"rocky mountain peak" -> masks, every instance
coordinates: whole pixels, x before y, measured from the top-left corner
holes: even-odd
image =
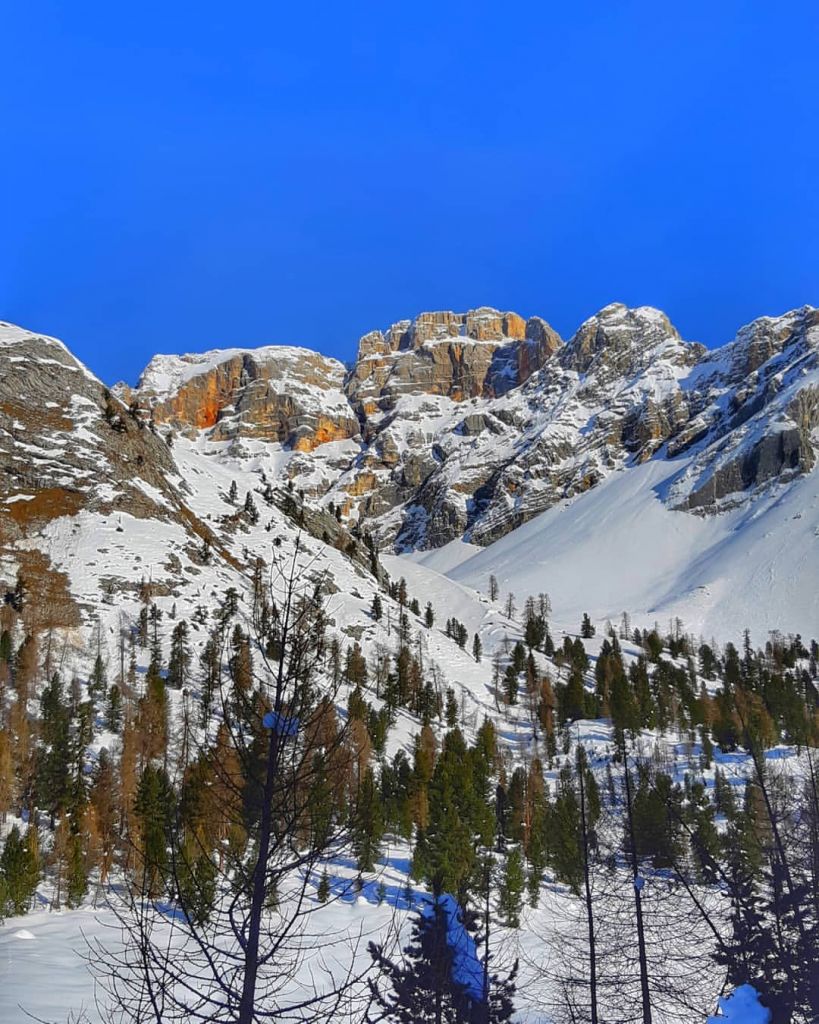
[[[223,349],[196,355],[154,357],[141,377],[133,396],[157,423],[166,423],[188,434],[207,429],[212,440],[227,440],[239,437],[250,437],[282,444],[297,451],[310,451],[324,442],[355,437],[361,428],[343,392],[344,368],[341,362],[302,347],[270,346],[254,349]]]
[[[662,311],[647,306],[631,308],[619,303],[612,303],[584,322],[566,346],[561,358],[563,367],[583,373],[606,368],[609,373],[622,374],[638,371],[659,358],[681,365],[693,365],[707,352],[703,345],[696,343],[683,342],[678,331]]]
[[[421,313],[414,320],[403,320],[393,324],[385,331],[371,331],[360,339],[356,363],[348,378],[347,391],[351,401],[367,416],[391,410],[403,395],[422,393],[447,396],[456,401],[502,394],[521,384],[547,361],[562,345],[561,337],[541,317],[526,319],[513,312],[502,312],[491,307],[480,307],[463,313],[443,311]]]

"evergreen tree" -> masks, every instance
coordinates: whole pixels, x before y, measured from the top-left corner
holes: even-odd
[[[107,684],[105,666],[101,654],[97,653],[91,675],[89,681],[89,692],[92,697],[97,697],[101,696],[105,693]]]
[[[373,599],[371,609],[372,618],[376,621],[380,621],[383,615],[383,607],[380,595],[375,592]]]
[[[384,830],[383,811],[380,794],[372,768],[368,767],[360,785],[355,812],[353,827],[353,850],[355,854],[359,871],[373,871],[380,852],[380,845]]]
[[[40,748],[38,752],[36,780],[37,798],[40,806],[48,811],[53,829],[56,817],[68,806],[71,789],[70,763],[71,759],[70,722],[64,696],[63,687],[59,674],[55,673],[41,695],[40,706]]]
[[[122,723],[123,712],[122,705],[122,694],[120,688],[117,684],[112,684],[109,689],[106,710],[106,724],[108,729],[112,732],[119,733]]]
[[[80,834],[75,832],[70,835],[68,842],[66,868],[66,903],[69,908],[74,908],[79,906],[88,889],[88,882],[86,862],[86,853],[84,847],[84,837]]]
[[[395,962],[385,955],[382,947],[370,942],[369,950],[380,977],[369,982],[374,1003],[381,1012],[377,1019],[404,1024],[469,1024],[474,1018],[471,1014],[471,1000],[465,987],[455,979],[455,952],[448,939],[447,911],[441,897],[435,896],[431,908],[418,911],[401,962]],[[390,984],[392,991],[384,992],[379,984],[380,978]]]
[[[448,729],[453,729],[458,725],[459,707],[455,693],[451,687],[448,687],[446,693],[445,717]]]
[[[473,657],[477,663],[481,663],[482,651],[482,645],[479,634],[476,632],[473,638]]]
[[[503,877],[499,888],[498,901],[498,907],[503,923],[510,928],[518,928],[520,924],[520,915],[522,907],[522,898],[525,885],[525,876],[520,848],[516,845],[509,850],[505,860]]]
[[[138,787],[135,804],[135,813],[140,822],[141,848],[141,886],[146,895],[154,898],[162,893],[169,867],[168,832],[174,813],[174,799],[171,784],[163,768],[148,764],[143,771]]]
[[[210,919],[216,893],[217,869],[213,859],[205,847],[202,838],[191,834],[187,836],[181,849],[177,852],[174,863],[175,884],[180,904],[188,919],[196,926],[204,926]]]
[[[506,669],[504,675],[504,683],[503,688],[506,701],[509,705],[513,705],[517,704],[517,699],[519,686],[518,675],[513,664],[510,664]]]
[[[570,675],[568,684],[558,690],[559,704],[559,717],[562,725],[586,717],[586,694],[584,686],[582,673],[574,668]]]
[[[21,915],[27,912],[34,894],[39,877],[40,870],[36,839],[27,835],[25,839],[21,836],[18,826],[14,825],[8,835],[0,859],[0,895],[4,904],[0,908],[0,915]]]
[[[557,794],[551,815],[550,828],[550,858],[555,875],[561,881],[568,885],[576,894],[580,894],[580,887],[583,880],[583,862],[581,846],[581,822],[580,807],[575,787],[571,766],[567,765],[560,771]]]
[[[171,635],[171,645],[167,677],[167,684],[176,689],[181,689],[187,685],[189,676],[191,656],[188,640],[189,630],[186,620],[180,620],[174,628]]]
[[[431,603],[432,602],[428,602],[425,609],[425,624],[428,629],[432,628],[435,620],[435,616],[433,607]]]

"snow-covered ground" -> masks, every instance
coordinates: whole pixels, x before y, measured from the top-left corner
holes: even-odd
[[[511,590],[520,598],[543,591],[550,593],[556,621],[576,627],[584,611],[594,619],[618,621],[623,611],[628,611],[636,625],[666,624],[674,617],[681,618],[687,631],[723,642],[738,639],[747,626],[756,643],[763,643],[772,629],[807,637],[819,636],[819,475],[815,472],[762,494],[737,509],[707,518],[669,509],[661,498],[681,469],[675,462],[653,461],[610,476],[590,491],[549,510],[470,557],[470,547],[459,541],[421,557],[426,567],[439,568],[457,582],[488,592],[489,575],[496,575],[502,593]]]

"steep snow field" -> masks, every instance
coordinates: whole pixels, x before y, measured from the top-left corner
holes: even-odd
[[[637,623],[666,625],[670,617],[680,617],[689,631],[723,641],[738,638],[747,626],[757,642],[763,642],[769,631],[800,632],[807,638],[819,634],[819,471],[777,487],[732,511],[706,518],[668,509],[661,497],[687,463],[655,460],[609,477],[594,489],[549,510],[478,553],[460,541],[421,557],[425,567],[445,572],[452,580],[487,592],[489,575],[496,575],[502,593],[511,590],[520,598],[543,591],[550,593],[557,623],[576,624],[585,610],[597,620],[609,618],[616,622],[625,609]]]

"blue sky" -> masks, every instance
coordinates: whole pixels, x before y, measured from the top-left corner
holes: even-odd
[[[686,337],[716,345],[752,317],[819,300],[819,59],[819,4],[689,0],[675,5],[654,2],[374,3],[47,3],[6,4],[2,20],[0,317],[61,337],[105,380],[134,380],[151,354],[240,344],[301,343],[349,360],[360,333],[427,309],[491,305],[544,316],[565,336],[610,300],[661,306]]]

